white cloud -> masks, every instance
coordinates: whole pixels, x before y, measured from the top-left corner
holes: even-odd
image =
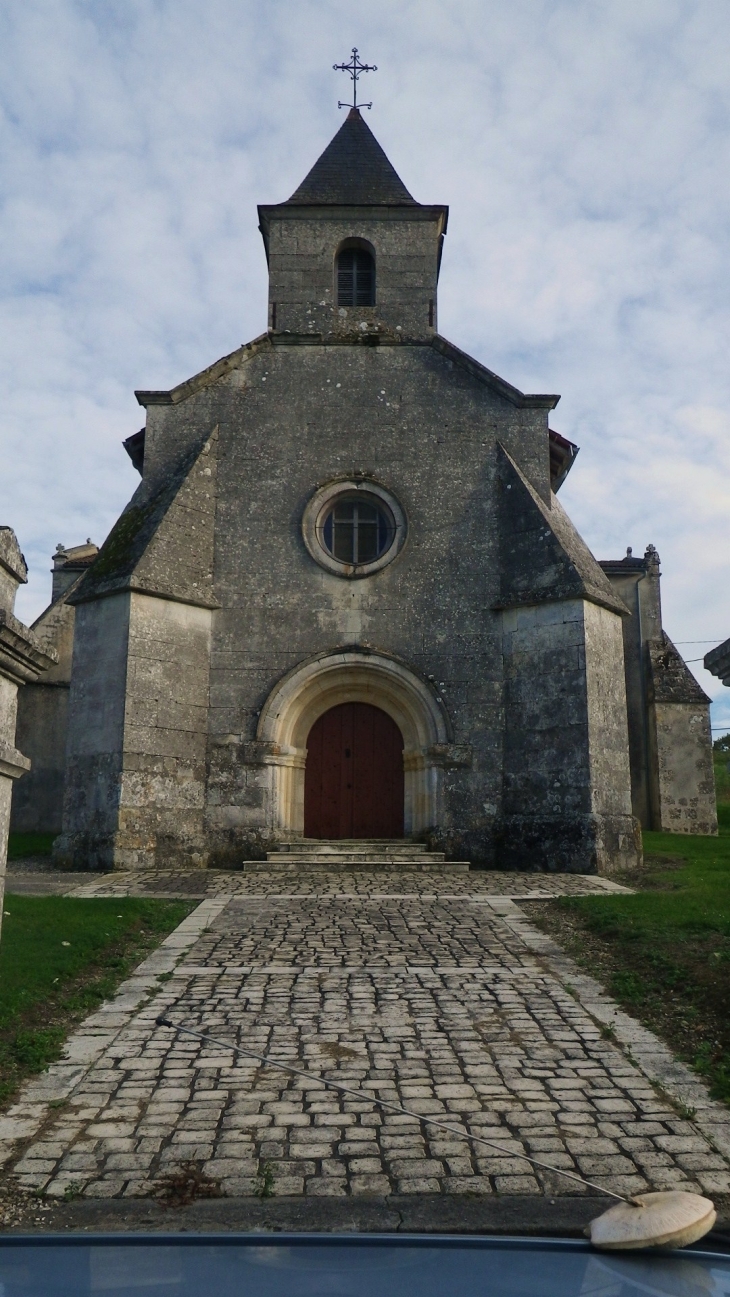
[[[0,13],[0,138],[4,159],[0,217],[0,369],[4,388],[1,520],[14,526],[31,565],[31,583],[18,600],[18,612],[30,620],[47,602],[49,560],[56,543],[103,537],[137,482],[119,442],[143,423],[132,388],[170,386],[262,330],[265,323],[265,266],[254,205],[288,197],[339,125],[336,98],[347,98],[347,79],[330,70],[355,44],[380,70],[361,83],[376,103],[369,122],[415,197],[452,206],[440,295],[440,330],[524,390],[563,392],[554,425],[582,447],[562,499],[596,554],[608,557],[655,542],[663,558],[665,625],[678,642],[730,635],[729,459],[730,385],[726,361],[730,318],[727,215],[730,204],[730,22],[724,0],[512,0],[508,6],[493,0],[369,0],[273,0],[26,0]],[[700,671],[699,678],[718,698],[718,723],[730,720],[730,692]]]

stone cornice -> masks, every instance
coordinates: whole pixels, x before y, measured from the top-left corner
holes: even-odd
[[[26,774],[31,769],[31,761],[12,745],[0,739],[0,778],[16,779]]]
[[[527,394],[523,393],[437,333],[429,343],[435,350],[461,367],[518,408],[534,408],[552,410],[558,403],[561,397],[557,394]]]
[[[723,685],[730,686],[730,638],[708,652],[704,658],[704,668],[723,681]]]
[[[58,655],[55,650],[44,646],[39,639],[11,614],[0,608],[0,675],[19,685],[35,681],[41,673],[59,662]]]
[[[269,335],[266,333],[219,359],[202,371],[170,390],[135,390],[135,396],[139,404],[145,408],[155,405],[175,405],[197,392],[206,388],[231,371],[236,369],[251,354],[257,351],[261,345],[269,343]]]
[[[307,346],[311,347],[346,346],[423,346],[430,347],[468,373],[517,408],[553,410],[561,398],[556,394],[525,394],[438,334],[418,338],[404,337],[391,331],[371,329],[367,333],[337,334],[300,334],[269,332],[258,337],[169,391],[136,391],[135,395],[140,405],[147,407],[155,405],[175,405],[209,386],[242,364],[248,357],[266,346]]]

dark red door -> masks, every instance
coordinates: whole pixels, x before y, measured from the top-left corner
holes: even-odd
[[[305,780],[305,836],[313,838],[394,838],[403,836],[404,775],[403,770],[403,740],[398,726],[385,712],[369,704],[347,703],[331,708],[316,721],[308,735]]]

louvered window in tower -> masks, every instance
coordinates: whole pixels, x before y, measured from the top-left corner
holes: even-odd
[[[363,248],[345,248],[339,254],[337,264],[338,306],[363,307],[375,305],[375,268],[373,256]]]

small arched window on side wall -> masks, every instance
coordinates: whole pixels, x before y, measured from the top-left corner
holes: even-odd
[[[360,240],[350,240],[339,249],[336,261],[337,303],[339,307],[366,307],[375,305],[375,260],[371,246]]]

